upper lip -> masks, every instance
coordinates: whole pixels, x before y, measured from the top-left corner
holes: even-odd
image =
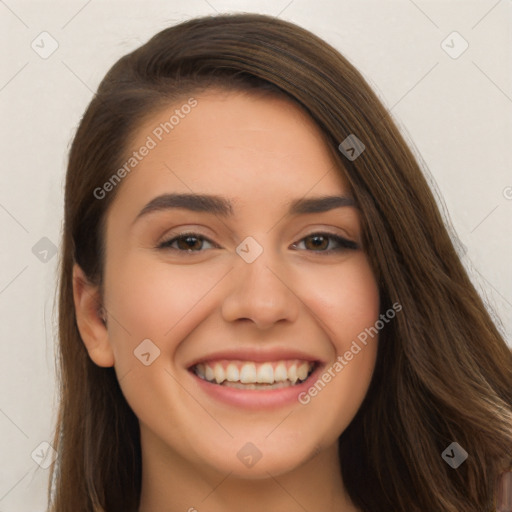
[[[238,348],[230,350],[228,349],[199,357],[195,359],[187,365],[187,368],[191,368],[197,364],[209,361],[222,360],[237,360],[244,361],[267,362],[298,359],[323,364],[323,361],[317,357],[298,350],[286,349],[259,349],[259,350],[248,348],[243,349]]]

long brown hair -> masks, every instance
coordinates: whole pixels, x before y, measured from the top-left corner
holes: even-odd
[[[49,484],[49,504],[52,512],[134,512],[138,509],[141,481],[141,459],[138,421],[121,392],[113,368],[100,368],[91,361],[78,332],[73,302],[72,267],[76,261],[92,283],[102,285],[105,250],[104,225],[106,213],[122,184],[100,201],[93,191],[106,182],[125,160],[133,136],[142,121],[158,109],[212,86],[283,95],[300,105],[318,125],[350,185],[361,212],[368,256],[380,288],[382,312],[398,301],[404,310],[381,331],[376,367],[367,396],[353,421],[338,440],[343,481],[354,504],[367,512],[408,511],[479,512],[492,510],[497,478],[512,461],[512,355],[471,282],[457,254],[435,200],[418,163],[385,108],[357,70],[341,54],[318,37],[291,23],[259,14],[237,14],[197,18],[163,30],[138,49],[120,59],[107,73],[81,120],[70,151],[65,188],[65,206],[59,289],[59,411],[53,444],[58,453]],[[454,441],[470,454],[458,469],[451,468],[440,455]],[[336,148],[352,133],[365,144],[365,151],[355,160],[347,158]]]

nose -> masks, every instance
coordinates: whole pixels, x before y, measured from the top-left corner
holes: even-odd
[[[249,321],[262,330],[266,330],[277,323],[294,322],[298,317],[301,302],[293,289],[293,285],[281,267],[266,257],[265,252],[252,263],[248,263],[242,260],[236,261],[234,270],[230,272],[231,286],[222,303],[222,316],[227,322]]]

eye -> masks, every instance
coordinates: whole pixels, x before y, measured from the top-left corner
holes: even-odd
[[[344,250],[357,250],[359,247],[357,243],[335,234],[324,232],[319,232],[310,234],[291,246],[294,249],[305,249],[309,251],[323,253],[340,252]],[[164,241],[158,245],[158,249],[169,249],[184,253],[201,252],[205,249],[218,248],[220,247],[207,238],[197,233],[190,232],[186,232]],[[205,247],[206,242],[210,247]]]
[[[345,250],[355,250],[359,249],[359,245],[355,242],[334,234],[325,232],[319,232],[317,233],[313,233],[305,237],[300,242],[291,245],[294,249],[300,248],[298,247],[303,244],[306,249],[315,252],[329,253],[334,252],[339,252]]]
[[[158,249],[171,249],[183,252],[200,252],[204,247],[204,243],[210,244],[212,249],[218,246],[205,237],[197,233],[188,232],[186,233],[182,233],[168,240],[165,240],[158,245]]]

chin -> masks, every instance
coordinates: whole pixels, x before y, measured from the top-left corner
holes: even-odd
[[[236,450],[228,450],[218,453],[208,461],[208,465],[221,473],[228,474],[235,478],[250,480],[259,480],[287,473],[307,463],[318,454],[318,450],[313,445],[310,450],[302,449],[298,450],[296,446],[289,446],[285,451],[272,443],[248,442],[242,443],[237,442]],[[227,452],[232,454],[226,457]]]

